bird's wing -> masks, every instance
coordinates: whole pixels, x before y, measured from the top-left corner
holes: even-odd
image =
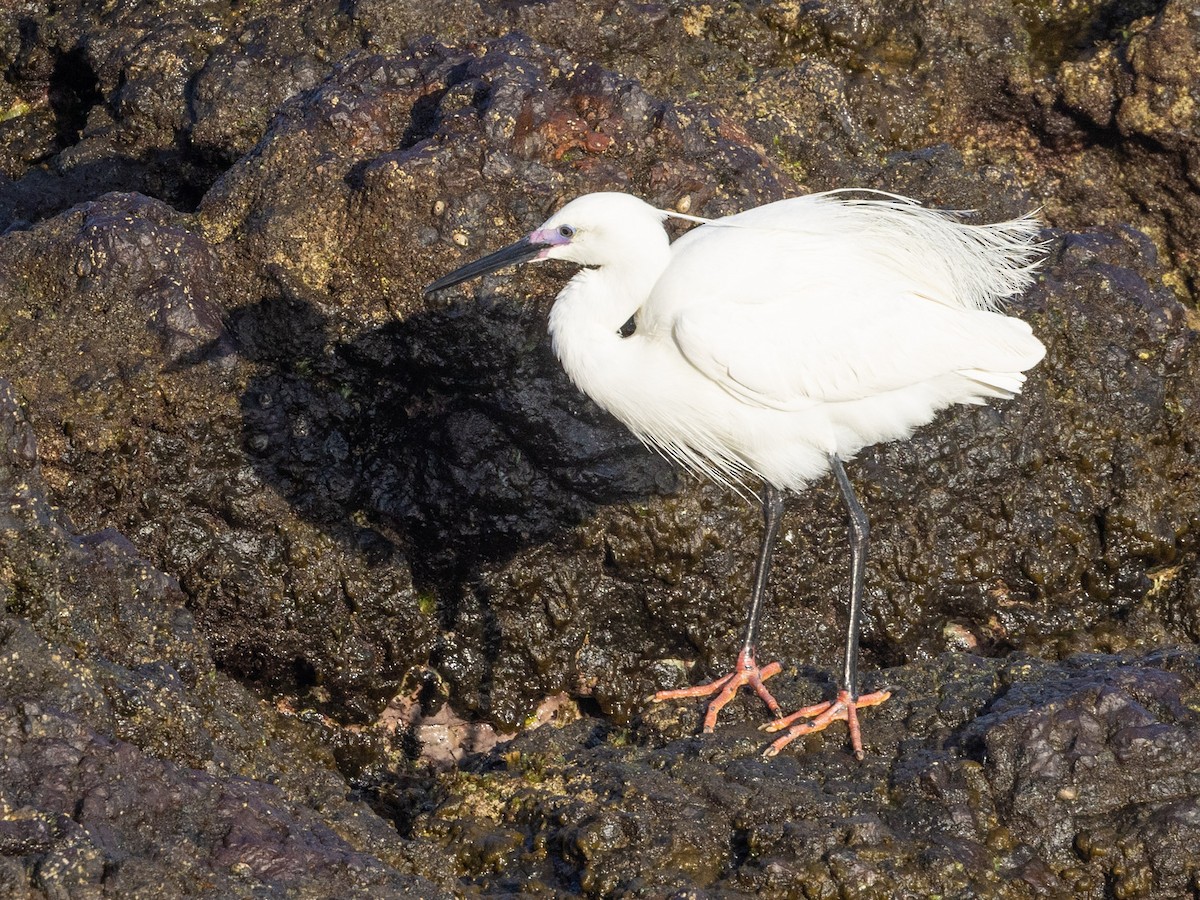
[[[671,334],[682,355],[707,377],[744,402],[775,409],[802,409],[815,403],[846,401],[881,394],[955,373],[1011,391],[1006,385],[1041,358],[1042,348],[1025,322],[988,311],[956,311],[928,300],[908,296],[883,304],[861,305],[827,297],[814,302],[788,298],[777,302],[740,305],[733,316],[715,306],[693,309],[678,316]]]
[[[1018,373],[1038,362],[1045,350],[1024,322],[996,313],[948,304],[926,292],[919,276],[909,279],[879,258],[858,252],[856,244],[843,236],[731,228],[683,243],[645,306],[647,325],[662,337],[669,335],[683,356],[703,374],[746,403],[777,409],[800,409],[815,403],[852,400],[895,390],[959,371],[979,380],[988,373]]]

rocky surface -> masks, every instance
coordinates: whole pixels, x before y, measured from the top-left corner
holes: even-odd
[[[0,282],[0,883],[11,896],[422,896],[518,893],[606,896],[1183,896],[1195,891],[1200,593],[1196,440],[1200,424],[1195,317],[1200,128],[1194,59],[1200,22],[1186,3],[876,3],[600,4],[333,3],[50,4],[32,1],[0,10]],[[759,524],[751,504],[673,472],[567,384],[545,341],[545,311],[568,270],[546,266],[431,299],[421,285],[537,224],[566,197],[615,188],[694,214],[718,215],[801,191],[867,185],[998,218],[1040,206],[1049,250],[1039,283],[1015,305],[1050,349],[1015,402],[948,413],[908,442],[865,451],[850,470],[873,524],[864,664],[867,686],[892,685],[895,699],[864,714],[868,761],[855,764],[836,729],[765,763],[758,702],[739,699],[715,736],[697,736],[695,706],[644,707],[648,692],[717,675],[733,661]],[[821,699],[839,654],[847,573],[843,516],[830,484],[791,501],[760,646],[786,664],[777,692],[787,706]]]

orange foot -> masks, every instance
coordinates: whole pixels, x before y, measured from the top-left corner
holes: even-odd
[[[774,662],[760,669],[755,660],[753,651],[742,651],[737,659],[734,672],[712,683],[686,688],[658,692],[649,698],[651,703],[717,694],[708,705],[703,728],[704,733],[711,733],[714,729],[717,717],[721,709],[731,701],[740,687],[744,685],[750,685],[777,718],[783,714],[778,703],[765,686],[763,682],[782,671],[781,663]]]
[[[841,690],[835,700],[803,708],[790,716],[762,726],[762,731],[775,732],[792,726],[788,732],[770,745],[763,753],[767,758],[774,757],[786,746],[798,737],[823,730],[833,721],[846,720],[855,757],[860,761],[865,757],[857,715],[857,709],[881,704],[892,696],[889,691],[880,691],[853,698],[849,691]],[[797,719],[806,719],[798,724],[792,725]]]

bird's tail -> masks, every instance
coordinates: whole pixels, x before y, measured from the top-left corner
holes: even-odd
[[[959,370],[958,374],[969,379],[977,384],[981,389],[979,403],[984,402],[982,398],[989,397],[1000,399],[1010,399],[1020,392],[1026,380],[1026,376],[1019,372],[994,372],[976,369]]]

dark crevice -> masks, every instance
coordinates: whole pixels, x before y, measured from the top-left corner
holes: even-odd
[[[49,104],[54,114],[55,120],[57,149],[61,150],[78,143],[91,109],[104,100],[99,87],[99,79],[82,47],[56,55],[49,84]]]
[[[293,671],[296,684],[301,691],[312,686],[316,685],[318,681],[316,669],[310,660],[297,656],[293,662]]]
[[[423,95],[414,102],[410,115],[410,122],[400,141],[399,150],[408,149],[433,136],[447,113],[442,107],[448,93],[457,87],[471,82],[473,76],[471,64],[464,62],[452,68],[448,73],[443,86],[439,89]],[[470,107],[481,113],[488,105],[491,93],[490,87],[482,80],[475,84],[469,100]]]
[[[410,122],[400,142],[400,149],[408,149],[435,133],[439,119],[438,109],[446,90],[446,89],[422,96],[414,103],[410,115]]]
[[[1121,43],[1128,40],[1130,28],[1140,18],[1157,14],[1166,4],[1161,0],[1133,0],[1129,2],[1111,2],[1094,5],[1082,4],[1074,11],[1056,10],[1055,14],[1048,15],[1046,6],[1034,0],[1019,0],[1015,5],[1028,30],[1034,59],[1039,60],[1051,71],[1063,61],[1081,59],[1090,55],[1098,45],[1109,43]]]

